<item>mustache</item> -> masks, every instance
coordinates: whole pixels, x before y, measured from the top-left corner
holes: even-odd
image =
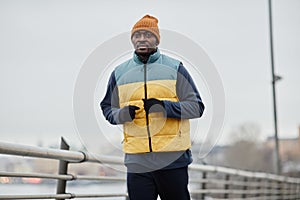
[[[144,44],[149,45],[149,42],[145,41],[140,41],[136,43],[139,45],[146,45]]]
[[[154,45],[152,45],[146,42],[139,42],[141,43],[137,43],[136,47],[138,48],[136,49],[144,48],[142,49],[146,48],[150,49],[154,49],[157,47]]]

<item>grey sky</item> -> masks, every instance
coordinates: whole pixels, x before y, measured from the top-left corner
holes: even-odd
[[[130,30],[133,24],[145,14],[149,13],[157,17],[161,28],[175,31],[185,35],[202,46],[215,64],[221,76],[225,90],[226,98],[226,116],[222,139],[224,141],[231,129],[245,122],[255,122],[261,127],[263,136],[273,135],[273,120],[268,20],[268,12],[267,1],[257,0],[223,0],[191,1],[187,3],[183,1],[162,1],[158,2],[148,1],[45,1],[30,1],[0,0],[0,90],[1,94],[0,107],[0,140],[28,144],[35,144],[40,140],[47,144],[58,143],[60,135],[65,136],[68,140],[75,144],[79,142],[74,126],[72,106],[72,97],[76,78],[83,63],[90,53],[103,42],[116,35]],[[300,0],[273,0],[274,26],[274,36],[276,73],[282,76],[283,80],[279,82],[277,88],[279,132],[279,137],[296,137],[300,121],[300,97],[299,93],[300,55]]]

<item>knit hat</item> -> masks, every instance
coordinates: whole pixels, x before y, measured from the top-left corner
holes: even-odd
[[[154,17],[149,15],[146,15],[138,21],[133,27],[131,31],[131,38],[135,32],[141,30],[145,30],[150,32],[155,35],[159,44],[160,40],[160,35],[158,25],[158,19]]]

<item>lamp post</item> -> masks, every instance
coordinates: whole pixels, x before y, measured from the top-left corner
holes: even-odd
[[[277,174],[280,174],[281,172],[281,164],[279,152],[278,130],[277,122],[277,118],[276,99],[276,90],[275,85],[276,87],[276,82],[282,79],[280,76],[275,75],[274,65],[274,61],[273,42],[273,36],[272,31],[273,33],[272,16],[272,4],[271,0],[268,1],[269,11],[269,21],[270,41],[271,60],[272,76],[272,85],[273,101],[274,119],[275,145],[275,170]]]

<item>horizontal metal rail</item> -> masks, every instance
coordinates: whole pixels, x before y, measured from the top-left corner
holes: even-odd
[[[209,184],[224,185],[229,184],[233,186],[239,186],[256,187],[260,186],[265,188],[266,184],[265,182],[257,181],[246,182],[241,180],[240,181],[224,180],[209,178],[211,179],[193,179],[193,178],[188,182],[193,183],[204,183]],[[275,183],[271,183],[271,185],[268,185],[268,187],[273,188],[277,188],[278,186],[279,185]]]
[[[244,194],[257,194],[257,190],[246,190],[230,189],[227,190],[223,189],[208,189],[204,190],[194,190],[193,193],[197,193],[214,194],[235,194],[239,195]],[[264,189],[266,190],[260,190],[260,194],[280,194],[278,190],[270,190]]]
[[[71,180],[73,179],[72,175],[59,175],[53,174],[35,173],[29,173],[11,172],[0,172],[0,177],[12,177],[29,178],[41,178],[48,179],[65,180]]]
[[[92,198],[111,197],[127,197],[127,195],[126,193],[122,193],[104,194],[77,194],[68,193],[64,194],[55,194],[57,195],[51,194],[33,195],[0,195],[0,199],[15,199],[13,200],[20,199],[66,199],[85,198]]]
[[[286,199],[300,199],[300,179],[291,177],[259,172],[254,172],[223,167],[206,165],[193,164],[189,166],[189,170],[197,175],[190,178],[190,183],[198,187],[191,190],[194,199],[205,199],[205,197],[213,197],[213,199],[231,199],[235,200],[246,199],[252,200],[267,199],[281,200]],[[46,148],[0,142],[0,154],[41,158],[60,160],[69,163],[94,162],[101,164],[110,164],[123,165],[123,158],[118,157],[94,155],[86,152]],[[0,177],[36,178],[47,179],[52,179],[66,181],[79,181],[83,180],[96,181],[109,181],[116,182],[118,181],[125,182],[127,177],[116,176],[118,177],[77,175],[68,173],[62,174],[29,173],[13,172],[0,172]],[[21,195],[0,195],[0,199],[63,199],[86,198],[117,197],[123,197],[128,198],[127,194],[125,193],[79,194],[70,193],[58,194],[43,194]]]
[[[93,176],[75,175],[71,174],[63,175],[47,174],[41,173],[28,173],[10,172],[1,172],[0,170],[0,177],[12,177],[31,178],[41,178],[48,179],[65,180],[69,181],[76,180],[98,180],[117,181],[126,181],[126,178],[124,177],[118,177],[100,176]]]
[[[20,156],[36,157],[67,161],[72,163],[89,162],[103,163],[116,164],[123,164],[123,159],[119,157],[107,156],[91,154],[86,152],[76,151],[63,150],[48,148],[36,147],[24,145],[7,143],[3,142],[0,142],[0,154],[4,154]]]
[[[265,173],[259,172],[252,172],[248,171],[240,170],[229,168],[216,166],[204,165],[193,165],[193,163],[190,167],[191,170],[202,171],[202,172],[221,173],[231,175],[239,176],[241,177],[256,178],[268,180],[284,182],[289,183],[293,183],[300,184],[300,179],[298,178],[289,177],[278,175]]]
[[[230,200],[246,200],[244,199],[251,200],[283,200],[281,199],[277,196],[263,196],[261,197],[256,197],[240,198],[230,198]],[[290,195],[285,197],[287,198],[285,199],[294,200],[298,200],[299,198],[299,196],[297,195]],[[214,198],[214,200],[228,200],[228,197],[227,199],[223,198]]]

